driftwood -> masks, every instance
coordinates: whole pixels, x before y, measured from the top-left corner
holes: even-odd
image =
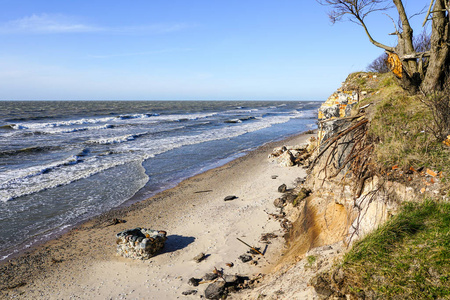
[[[214,190],[202,190],[204,191],[199,191],[193,192],[197,194],[198,193],[204,193],[211,192]]]
[[[118,219],[119,218],[115,218],[111,220],[109,224],[105,225],[105,227],[116,225],[122,223],[126,223],[126,220]]]
[[[253,247],[242,240],[238,238],[236,239],[239,241],[250,248],[250,249],[256,253],[262,255],[260,256],[264,256],[264,254],[262,253],[254,247]]]

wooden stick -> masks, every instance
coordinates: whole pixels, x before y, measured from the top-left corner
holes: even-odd
[[[250,248],[257,253],[263,256],[265,255],[258,250],[248,244],[242,240],[238,238],[236,239],[241,242],[242,242],[242,243]]]
[[[203,191],[197,191],[193,193],[203,193],[212,192],[212,190],[205,190]]]

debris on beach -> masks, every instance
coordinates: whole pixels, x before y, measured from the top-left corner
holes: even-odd
[[[206,254],[202,252],[202,253],[199,254],[192,259],[197,262],[198,263],[199,263],[205,259],[206,259],[207,255]]]
[[[149,229],[141,228],[136,228],[123,231],[117,234],[116,233],[117,241],[116,239],[117,247],[117,254],[127,258],[140,259],[148,259],[155,255],[156,253],[164,247],[165,242],[167,239],[165,231],[161,231]]]
[[[269,159],[275,159],[278,164],[285,167],[298,166],[302,165],[305,166],[309,165],[309,159],[312,155],[317,146],[317,139],[314,137],[310,137],[306,143],[302,145],[292,146],[284,146],[275,148],[269,156]]]
[[[195,286],[199,286],[199,281],[200,283],[201,279],[198,279],[193,277],[188,280],[188,284],[191,285],[195,287]]]
[[[185,296],[189,295],[193,295],[197,294],[198,291],[196,290],[189,290],[182,292],[182,295],[186,295]]]
[[[261,236],[259,241],[262,243],[271,244],[270,239],[274,239],[278,237],[279,236],[274,233],[263,233]]]
[[[217,280],[209,284],[205,291],[205,299],[222,299],[226,298],[229,293],[238,291],[244,289],[250,288],[257,280],[257,278],[251,280],[248,276],[234,275],[223,274]]]
[[[218,276],[216,273],[210,272],[212,273],[206,273],[203,277],[203,279],[202,277],[203,281],[211,281],[219,277]]]
[[[225,287],[226,283],[223,281],[217,281],[208,285],[208,286],[205,291],[205,298],[208,299],[221,299],[223,296],[225,291]]]
[[[294,207],[296,206],[302,201],[309,196],[312,192],[311,190],[306,188],[302,187],[300,191],[297,195],[297,196],[293,201],[292,203]]]
[[[218,269],[219,268],[214,267],[213,271],[205,274],[201,279],[193,277],[188,280],[188,284],[195,287],[204,284],[208,284],[204,292],[204,296],[200,296],[200,298],[213,299],[225,299],[230,293],[238,291],[244,289],[252,288],[254,284],[258,283],[262,275],[259,274],[252,278],[245,276],[237,274],[226,274],[222,268]],[[184,295],[195,295],[198,291],[190,289],[181,293]],[[252,260],[251,255],[249,255],[251,260]]]
[[[104,226],[106,227],[116,225],[122,223],[126,223],[127,221],[122,219],[114,218],[106,225]]]
[[[292,204],[298,196],[292,193],[285,193],[284,195],[276,199],[275,199],[273,203],[275,207],[280,208],[284,207],[287,203],[288,203]]]
[[[59,263],[63,262],[63,259],[56,259],[52,257],[51,259],[52,263]]]
[[[238,238],[236,239],[245,245],[250,248],[252,254],[258,254],[262,256],[264,256],[264,255],[259,249],[261,248],[255,247],[254,247],[250,245],[242,240]]]
[[[226,196],[224,199],[224,201],[229,201],[237,199],[238,197],[234,195],[229,195],[231,196]]]
[[[298,177],[293,181],[298,185],[300,185],[305,183],[306,179],[306,177]]]
[[[282,208],[285,204],[285,202],[283,198],[281,197],[276,199],[275,199],[273,203],[275,207],[280,208]]]
[[[194,192],[195,194],[202,193],[208,193],[214,191],[212,190],[201,190],[203,191],[198,191]]]
[[[287,188],[286,184],[283,184],[278,187],[278,192],[282,193],[286,192]]]
[[[244,254],[240,256],[239,255],[239,259],[244,263],[251,261],[254,258],[250,255],[248,254]]]

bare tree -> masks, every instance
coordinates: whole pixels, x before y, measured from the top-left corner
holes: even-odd
[[[389,67],[387,63],[388,55],[385,53],[376,58],[372,63],[371,63],[368,65],[367,70],[370,72],[387,73],[390,71]]]
[[[410,19],[401,0],[316,0],[320,3],[331,7],[329,15],[332,22],[340,21],[345,17],[363,27],[371,43],[376,46],[383,49],[388,53],[391,64],[391,68],[396,75],[401,81],[403,87],[412,92],[416,92],[420,90],[427,92],[438,89],[442,89],[449,60],[449,8],[447,0],[430,0],[428,11],[425,18],[424,25],[428,22],[431,22],[431,35],[429,41],[429,48],[425,48],[415,47],[414,42],[413,30],[410,24]],[[396,26],[394,21],[395,30],[392,34],[397,36],[397,45],[393,47],[388,46],[373,39],[367,26],[365,20],[368,15],[377,12],[386,12],[391,8],[395,8],[399,22],[399,26]]]

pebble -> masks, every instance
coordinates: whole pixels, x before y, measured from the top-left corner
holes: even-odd
[[[203,280],[208,281],[210,281],[215,279],[219,276],[217,274],[213,273],[207,273],[203,276]]]
[[[194,286],[198,286],[200,281],[200,280],[193,277],[189,279],[188,284]]]
[[[224,201],[229,201],[237,199],[239,197],[232,195],[228,196],[227,195],[224,199]]]
[[[278,187],[278,192],[282,193],[286,192],[287,188],[286,184],[283,184]]]
[[[205,259],[206,259],[206,254],[202,252],[202,253],[199,254],[192,259],[197,262],[198,263],[199,263]]]
[[[208,299],[220,299],[222,296],[225,290],[225,282],[221,281],[219,281],[209,284],[205,291],[205,298]]]
[[[247,254],[242,254],[244,255],[239,256],[239,259],[243,262],[245,263],[251,261],[253,259],[252,256]]]
[[[197,290],[189,290],[182,292],[182,295],[193,295],[197,294]]]

